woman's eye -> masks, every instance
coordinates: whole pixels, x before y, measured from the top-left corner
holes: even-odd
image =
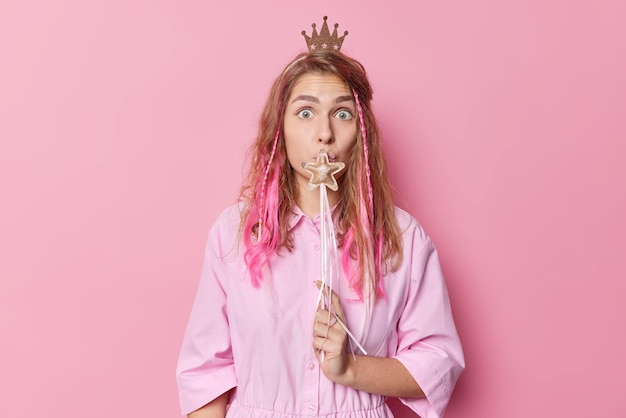
[[[313,115],[312,111],[308,109],[301,109],[297,114],[299,118],[306,119],[311,118]]]
[[[335,116],[340,119],[343,120],[349,120],[353,117],[352,113],[346,110],[339,110],[341,111],[337,112]]]

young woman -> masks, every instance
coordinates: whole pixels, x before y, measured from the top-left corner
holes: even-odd
[[[177,373],[182,412],[192,418],[215,417],[277,417],[330,416],[338,418],[393,416],[384,400],[395,396],[423,418],[442,417],[457,379],[464,367],[464,358],[452,316],[446,287],[433,243],[413,217],[393,205],[378,129],[371,107],[372,91],[362,64],[338,51],[320,48],[297,56],[279,75],[272,88],[261,119],[258,136],[251,149],[249,173],[239,203],[225,210],[211,228],[199,287],[182,346]],[[318,304],[320,289],[320,189],[308,187],[313,174],[305,164],[315,162],[323,149],[330,164],[343,163],[346,167],[335,175],[338,190],[326,189],[337,240],[337,262],[340,275],[330,290],[323,288],[326,305]]]

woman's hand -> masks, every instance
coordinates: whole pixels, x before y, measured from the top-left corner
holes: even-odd
[[[349,364],[349,357],[347,351],[348,335],[337,319],[338,317],[343,323],[347,323],[345,317],[338,295],[333,291],[325,286],[326,300],[330,301],[330,305],[327,309],[319,308],[316,313],[313,328],[313,347],[322,371],[326,377],[335,382],[342,382],[346,380]],[[316,282],[319,289],[321,282]]]
[[[394,358],[377,357],[366,355],[353,355],[348,353],[347,347],[349,335],[341,325],[337,318],[347,325],[345,316],[338,295],[325,286],[326,299],[330,301],[329,309],[320,309],[316,312],[313,330],[313,347],[322,371],[327,378],[334,382],[362,391],[393,397],[419,398],[425,396],[421,388],[401,362]],[[318,289],[322,282],[317,282]]]

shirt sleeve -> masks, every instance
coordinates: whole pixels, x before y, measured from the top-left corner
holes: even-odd
[[[220,254],[220,240],[218,230],[214,225],[209,234],[200,281],[187,325],[178,361],[176,374],[181,412],[187,414],[198,409],[237,385],[232,350],[226,304],[227,298],[224,261]]]
[[[400,398],[401,402],[423,418],[442,418],[457,380],[465,366],[463,352],[453,319],[449,298],[436,249],[430,238],[417,226],[411,244],[411,274],[406,304],[398,322],[398,349],[395,357],[404,365],[414,378],[426,396],[420,399],[412,398]]]

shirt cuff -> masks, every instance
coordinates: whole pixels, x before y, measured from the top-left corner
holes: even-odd
[[[412,349],[399,354],[394,357],[404,365],[418,384],[425,395],[425,398],[398,398],[402,403],[423,418],[441,418],[444,413],[451,396],[453,387],[453,378],[450,373],[442,370],[436,365],[443,360],[439,354],[432,352]]]
[[[183,415],[188,414],[200,408],[218,397],[227,391],[237,386],[237,380],[234,365],[230,365],[210,373],[200,374],[182,374],[178,376],[179,398],[180,407]]]

